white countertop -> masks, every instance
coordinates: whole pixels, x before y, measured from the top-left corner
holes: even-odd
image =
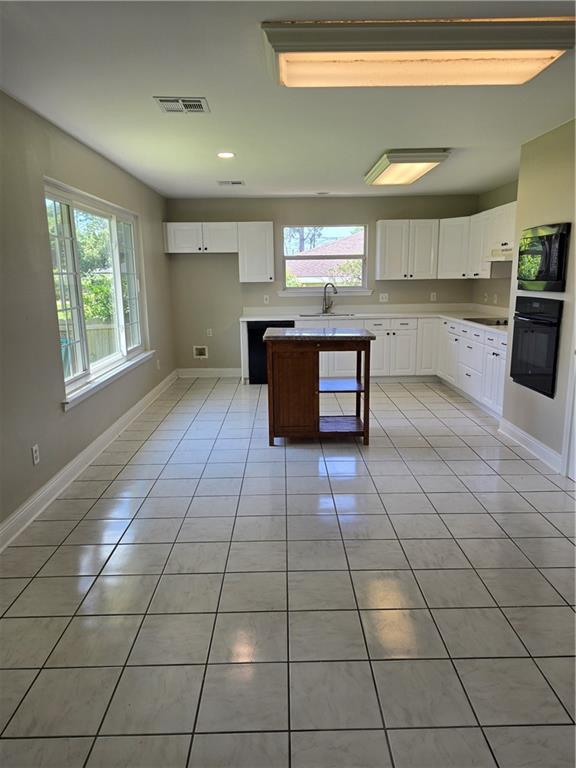
[[[461,321],[502,334],[508,334],[510,326],[489,326],[479,323],[474,323],[464,318],[473,317],[494,317],[507,320],[508,311],[503,308],[480,305],[449,305],[443,304],[434,309],[427,309],[416,308],[412,305],[407,305],[405,310],[400,304],[385,311],[381,308],[368,307],[340,306],[335,307],[335,314],[309,316],[317,312],[317,308],[298,307],[287,309],[262,309],[245,307],[243,315],[239,318],[239,322],[281,320],[318,321],[330,319],[347,321],[389,318],[424,318],[437,317],[445,319]]]

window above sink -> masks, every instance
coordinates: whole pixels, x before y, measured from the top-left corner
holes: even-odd
[[[367,279],[366,270],[366,227],[358,225],[306,225],[304,226],[284,226],[282,230],[284,267],[284,282],[285,290],[291,293],[308,293],[320,291],[326,283],[330,282],[346,292],[365,291]]]

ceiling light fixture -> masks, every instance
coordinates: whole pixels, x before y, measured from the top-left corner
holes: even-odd
[[[217,157],[221,159],[231,159],[235,157],[235,153],[228,151],[217,152]]]
[[[552,18],[482,19],[449,19],[362,21],[265,22],[262,26],[273,51],[279,83],[288,87],[324,87],[517,85],[529,81],[574,46],[574,17]]]
[[[449,156],[449,149],[407,149],[403,150],[387,150],[365,175],[364,180],[366,184],[379,186],[384,185],[395,185],[412,184],[434,168]]]

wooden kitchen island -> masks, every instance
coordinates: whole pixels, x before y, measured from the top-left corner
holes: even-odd
[[[357,328],[268,328],[263,337],[267,347],[267,364],[269,423],[269,443],[273,447],[275,437],[308,438],[335,437],[345,435],[362,436],[364,445],[369,444],[369,410],[370,344],[377,337],[369,331]],[[356,351],[356,376],[348,378],[319,378],[319,353],[324,351]],[[321,393],[355,393],[355,415],[337,416],[320,416],[320,397]]]

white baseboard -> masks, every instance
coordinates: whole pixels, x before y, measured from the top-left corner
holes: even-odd
[[[185,368],[176,370],[179,378],[192,378],[196,377],[201,378],[226,377],[240,377],[241,373],[241,368]]]
[[[30,497],[4,521],[0,525],[0,551],[4,548],[46,508],[79,474],[85,470],[100,453],[166,389],[177,379],[177,372],[175,370],[149,392],[108,428]]]
[[[508,437],[516,441],[532,453],[538,458],[557,472],[560,473],[562,469],[562,455],[542,443],[531,435],[510,422],[506,420],[502,419],[500,423],[499,432]]]

